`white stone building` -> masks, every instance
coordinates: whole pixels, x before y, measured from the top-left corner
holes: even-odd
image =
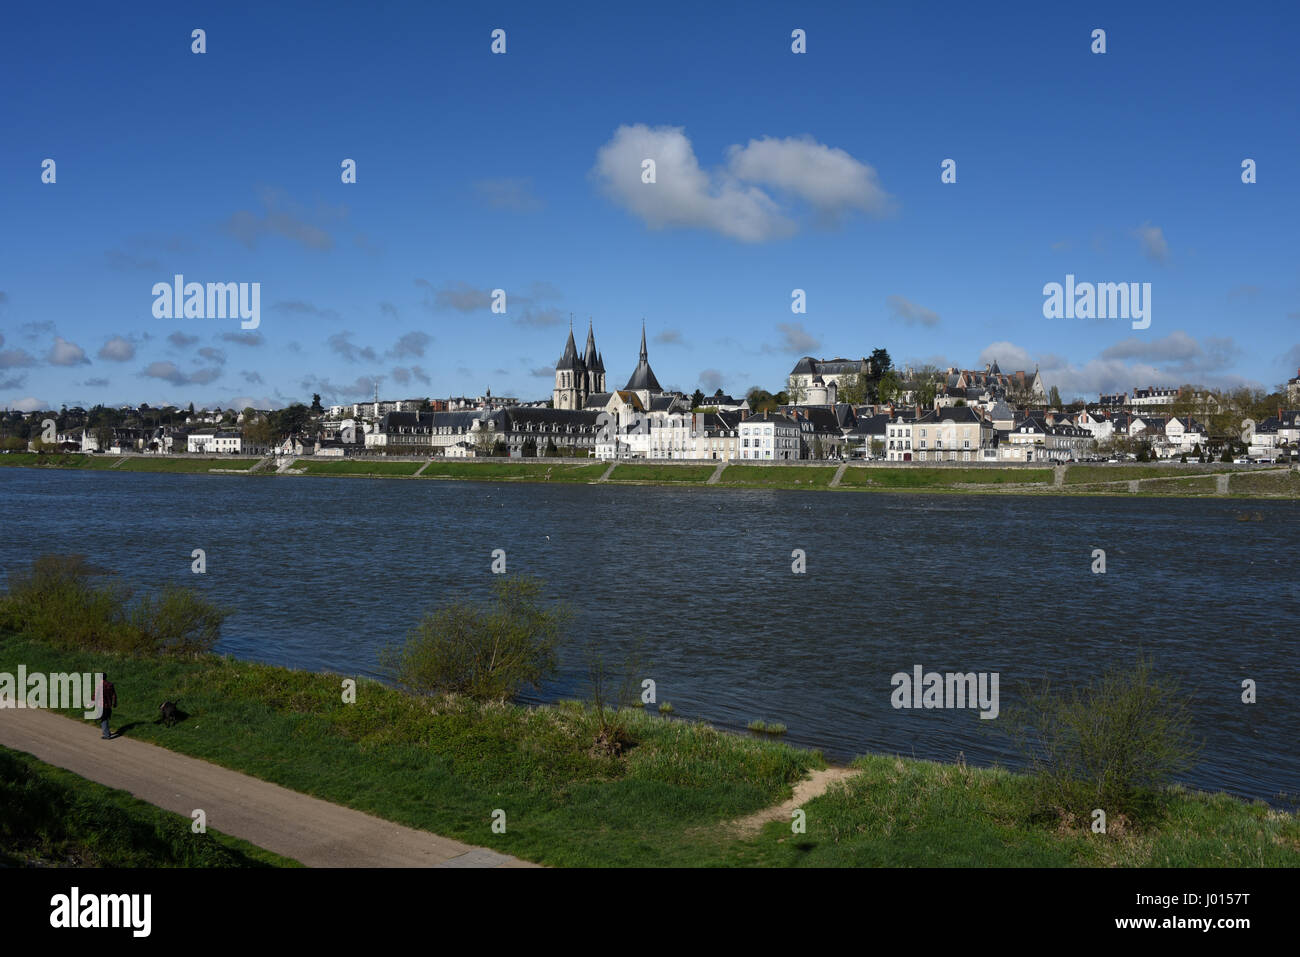
[[[800,456],[800,429],[798,423],[787,417],[776,413],[762,413],[750,416],[739,423],[738,429],[740,442],[741,460],[781,461],[798,460]]]

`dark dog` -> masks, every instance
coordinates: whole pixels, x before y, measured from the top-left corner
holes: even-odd
[[[162,723],[169,727],[174,726],[183,715],[176,703],[172,701],[165,701],[160,707],[161,719]]]

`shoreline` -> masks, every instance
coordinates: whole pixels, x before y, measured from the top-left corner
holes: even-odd
[[[180,474],[442,480],[532,484],[590,485],[835,492],[919,492],[960,495],[993,495],[1202,498],[1292,501],[1300,498],[1300,469],[1294,466],[1240,466],[1224,463],[1013,465],[966,463],[726,463],[694,460],[617,462],[571,459],[465,461],[415,457],[364,459],[294,459],[280,472],[270,458],[136,455],[100,457],[82,453],[61,454],[44,463],[33,453],[0,454],[0,467],[81,471],[118,471]],[[692,477],[680,480],[671,474],[679,469]],[[1018,481],[1020,472],[1037,480]]]

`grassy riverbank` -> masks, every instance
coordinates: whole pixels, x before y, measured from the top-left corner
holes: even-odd
[[[1021,466],[848,465],[835,486],[830,485],[839,467],[835,464],[770,465],[741,463],[724,467],[713,487],[793,490],[938,492],[968,494],[1021,494],[1265,498],[1300,499],[1300,472],[1282,467],[1260,468],[1205,464],[1119,465],[1076,464],[1064,466],[1059,486],[1053,468]],[[718,463],[619,462],[610,472],[610,463],[560,458],[507,461],[344,459],[300,459],[292,462],[290,475],[506,482],[644,484],[706,487]],[[258,460],[245,458],[187,458],[20,453],[0,455],[0,466],[198,473],[246,472],[259,475],[274,474],[273,467],[251,472]],[[1219,475],[1228,477],[1226,493],[1219,484]]]
[[[859,759],[857,777],[806,803],[807,834],[791,835],[789,816],[752,835],[730,823],[790,798],[793,783],[824,763],[820,755],[762,737],[723,733],[707,725],[635,710],[626,716],[637,745],[617,757],[594,750],[598,722],[593,709],[573,702],[538,708],[415,697],[373,681],[360,680],[355,704],[342,703],[341,676],[303,672],[208,655],[192,660],[132,658],[66,651],[14,635],[0,639],[0,671],[112,671],[121,703],[114,716],[126,734],[388,819],[547,864],[601,866],[786,865],[969,865],[1284,866],[1300,863],[1300,824],[1295,816],[1225,797],[1175,791],[1161,820],[1138,829],[1116,819],[1104,836],[1039,815],[1030,778],[1022,775],[879,756]],[[177,698],[191,717],[172,729],[154,723],[158,700]],[[489,824],[495,808],[507,812],[507,834],[494,834]],[[86,723],[88,743],[98,730]]]
[[[191,820],[38,760],[29,755],[0,746],[0,866],[97,867],[295,867],[297,863],[211,829],[203,834],[192,834]]]

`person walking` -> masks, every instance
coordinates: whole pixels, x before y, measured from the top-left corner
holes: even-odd
[[[102,738],[106,740],[112,738],[109,724],[113,708],[117,707],[117,698],[114,685],[108,679],[107,673],[103,673],[101,683],[98,692],[98,701],[102,708],[101,718]]]

